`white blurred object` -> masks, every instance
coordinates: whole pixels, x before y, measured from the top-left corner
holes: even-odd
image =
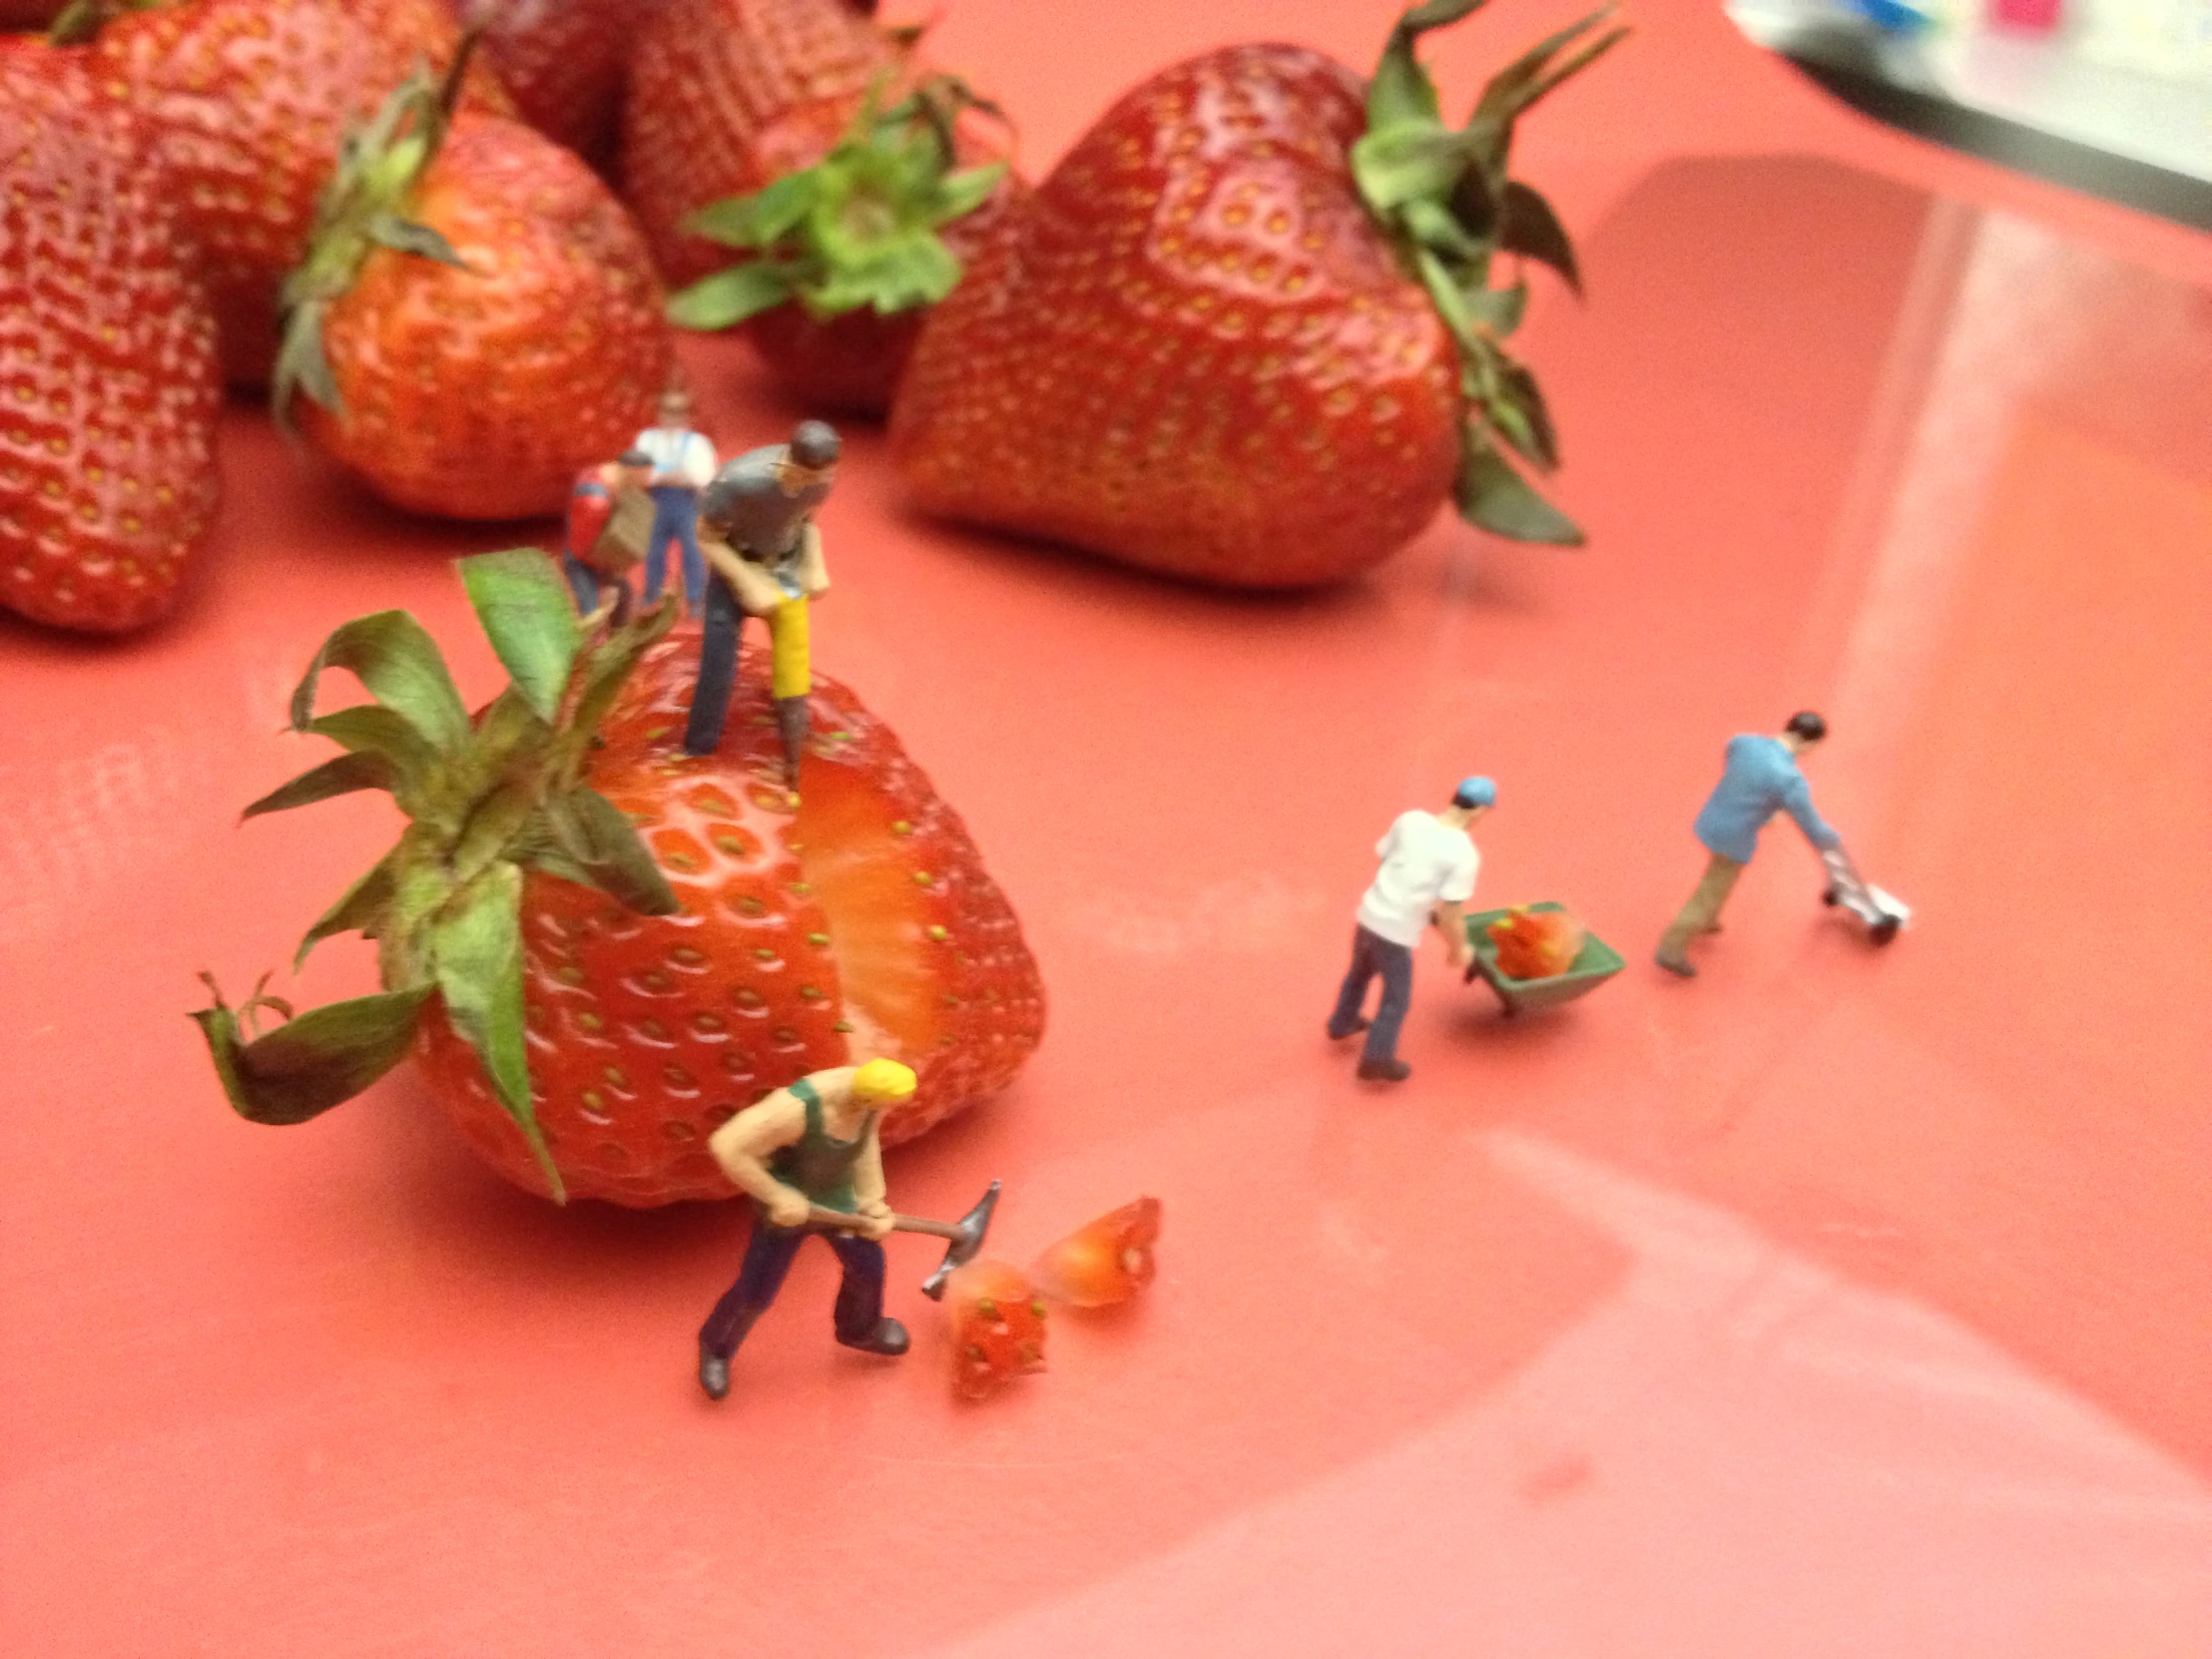
[[[1820,855],[1829,875],[1829,883],[1823,894],[1823,902],[1847,909],[1865,923],[1874,942],[1885,945],[1911,920],[1911,907],[1884,890],[1865,881],[1843,847],[1826,850]]]

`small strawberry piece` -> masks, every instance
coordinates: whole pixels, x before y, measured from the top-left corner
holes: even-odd
[[[1099,1218],[1048,1248],[1031,1267],[1031,1278],[1046,1297],[1087,1308],[1122,1303],[1151,1283],[1157,1273],[1153,1250],[1160,1231],[1162,1207],[1159,1200],[1145,1196]]]
[[[400,612],[362,620],[334,636],[317,663],[366,668],[380,703],[403,700],[416,735],[395,737],[381,707],[312,720],[313,675],[293,703],[295,726],[381,751],[342,755],[249,810],[269,812],[358,787],[390,788],[416,826],[372,876],[318,922],[307,941],[354,928],[376,937],[385,992],[344,1023],[349,1047],[317,1048],[333,1009],[316,1009],[246,1044],[248,1010],[214,1006],[199,1015],[235,1106],[258,1122],[295,1122],[347,1097],[411,1050],[433,1097],[494,1169],[528,1190],[642,1206],[732,1194],[704,1143],[734,1113],[809,1072],[882,1056],[912,1066],[920,1084],[878,1127],[885,1145],[909,1138],[1004,1086],[1042,1035],[1043,990],[1013,914],[959,822],[881,723],[834,681],[816,682],[814,739],[797,802],[781,783],[783,759],[762,658],[747,656],[722,749],[697,760],[679,748],[699,645],[696,629],[665,637],[671,603],[578,658],[567,692],[546,672],[536,678],[541,735],[506,693],[464,733],[446,691],[426,701],[418,688],[445,677],[425,636]],[[525,551],[463,561],[488,625],[511,635],[533,611],[529,649],[500,645],[503,661],[569,661],[576,622],[556,567]],[[444,932],[473,893],[487,906],[483,940]],[[464,969],[492,960],[505,965],[492,984]]]
[[[274,393],[281,411],[295,385],[310,396],[299,421],[309,439],[392,503],[419,512],[465,519],[501,519],[560,511],[581,468],[620,453],[652,418],[655,400],[675,369],[662,292],[634,224],[583,160],[519,123],[461,112],[445,127],[437,89],[418,81],[396,94],[327,196],[307,262],[287,287],[287,338]],[[419,178],[392,164],[428,133],[431,158]]]
[[[1506,916],[1489,924],[1487,931],[1496,948],[1497,971],[1514,979],[1535,979],[1555,976],[1570,971],[1586,940],[1586,928],[1565,910],[1537,910],[1517,906]]]
[[[966,1398],[985,1397],[1013,1377],[1045,1370],[1046,1309],[1020,1271],[1001,1261],[980,1258],[957,1269],[946,1280],[943,1302],[948,1315],[956,1391]]]
[[[195,0],[141,11],[112,5],[88,51],[89,70],[108,97],[139,110],[152,124],[161,155],[177,176],[176,196],[186,227],[205,253],[228,379],[250,387],[268,383],[278,343],[277,304],[279,285],[304,255],[319,192],[333,171],[340,141],[423,61],[442,67],[454,58],[459,34],[440,0]],[[486,71],[469,79],[464,102],[470,108],[508,114],[513,106]]]
[[[636,30],[622,115],[621,170],[626,199],[639,219],[664,278],[674,286],[696,281],[728,265],[728,253],[686,228],[691,216],[712,204],[757,192],[784,175],[815,165],[839,141],[870,90],[880,84],[895,97],[906,69],[906,53],[851,0],[668,0]]]
[[[882,414],[930,306],[947,293],[1026,189],[1007,169],[1012,134],[996,111],[951,77],[931,76],[889,110],[866,101],[849,131],[820,164],[785,176],[761,193],[716,205],[693,218],[691,228],[748,256],[672,297],[670,314],[684,326],[715,330],[743,321],[758,350],[795,397],[818,409]]]
[[[138,118],[100,102],[75,55],[34,44],[0,52],[0,156],[6,160],[6,199],[0,203],[0,604],[40,621],[74,629],[116,633],[141,627],[167,611],[220,501],[214,430],[221,397],[213,321],[171,207],[174,190],[153,161]]]
[[[1425,527],[1448,498],[1476,525],[1517,539],[1575,543],[1581,535],[1503,459],[1501,445],[1541,472],[1557,465],[1557,441],[1531,374],[1501,349],[1524,309],[1525,285],[1488,286],[1501,253],[1541,261],[1576,280],[1571,252],[1549,207],[1505,171],[1513,119],[1619,38],[1608,32],[1561,60],[1560,50],[1604,20],[1602,12],[1562,31],[1495,76],[1464,130],[1447,129],[1412,47],[1419,34],[1471,12],[1480,0],[1430,0],[1402,17],[1372,83],[1309,49],[1267,44],[1228,47],[1170,68],[1127,94],[1080,140],[932,315],[900,381],[890,431],[894,464],[924,510],[1073,544],[1152,570],[1227,586],[1283,589],[1341,579],[1382,560]]]

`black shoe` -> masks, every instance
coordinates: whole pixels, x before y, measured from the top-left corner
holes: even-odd
[[[729,1357],[715,1354],[703,1347],[700,1356],[699,1379],[702,1386],[710,1398],[721,1401],[729,1393]]]
[[[843,1346],[864,1352],[890,1357],[901,1356],[908,1351],[910,1340],[907,1330],[900,1322],[892,1318],[881,1318],[870,1335],[860,1338],[837,1337],[837,1341]]]
[[[1399,1082],[1409,1077],[1411,1067],[1402,1061],[1393,1058],[1385,1060],[1363,1059],[1356,1070],[1359,1079],[1371,1081]]]
[[[1356,1017],[1352,1024],[1340,1030],[1333,1020],[1326,1027],[1328,1036],[1333,1040],[1340,1041],[1369,1029],[1372,1022],[1365,1017]]]
[[[1685,957],[1661,952],[1654,957],[1658,966],[1680,977],[1688,978],[1695,977],[1699,969]]]

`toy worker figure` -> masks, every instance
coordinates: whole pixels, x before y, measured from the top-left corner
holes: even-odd
[[[1463,906],[1472,895],[1480,859],[1466,828],[1494,805],[1497,792],[1491,780],[1475,776],[1460,783],[1447,809],[1435,816],[1415,809],[1399,816],[1376,848],[1382,865],[1359,907],[1352,959],[1327,1027],[1330,1038],[1341,1040],[1363,1030],[1369,1032],[1357,1076],[1370,1081],[1401,1082],[1411,1071],[1394,1053],[1399,1031],[1411,998],[1413,948],[1431,922],[1443,935],[1451,965],[1463,969],[1470,960]],[[1370,982],[1380,975],[1383,984],[1373,1025],[1361,1014]]]
[[[1686,978],[1697,972],[1685,950],[1692,938],[1719,930],[1721,911],[1745,864],[1753,857],[1760,831],[1777,811],[1788,811],[1815,848],[1823,852],[1841,847],[1841,837],[1816,813],[1798,760],[1828,735],[1825,720],[1815,712],[1795,714],[1779,737],[1750,734],[1734,736],[1727,745],[1724,775],[1694,823],[1694,832],[1710,853],[1703,877],[1660,941],[1656,955],[1657,965]]]
[[[687,754],[708,755],[719,745],[735,680],[740,628],[745,615],[765,619],[772,641],[772,692],[789,785],[796,788],[808,728],[811,679],[808,601],[827,591],[830,584],[814,513],[830,491],[840,444],[836,432],[823,421],[801,421],[789,443],[751,450],[723,466],[705,492],[701,512],[709,532],[706,548],[714,573],[706,599],[702,656],[683,745]]]
[[[657,425],[639,433],[633,446],[649,455],[654,469],[648,483],[656,510],[645,558],[645,600],[649,605],[659,600],[665,577],[667,548],[672,539],[680,546],[687,606],[696,615],[702,606],[706,572],[696,533],[701,493],[715,473],[716,457],[711,441],[689,426],[692,404],[687,392],[671,387],[659,400]]]
[[[611,462],[593,466],[580,473],[573,488],[567,514],[563,565],[580,613],[589,614],[600,604],[602,583],[615,588],[611,620],[619,627],[627,618],[632,604],[627,572],[635,557],[627,524],[615,525],[619,506],[623,520],[634,520],[641,505],[649,516],[653,510],[649,498],[640,500],[654,468],[651,456],[634,448]]]
[[[880,1241],[892,1231],[895,1217],[886,1204],[876,1128],[880,1110],[912,1095],[916,1074],[898,1062],[878,1058],[864,1064],[818,1071],[770,1094],[723,1125],[709,1138],[709,1149],[730,1179],[756,1201],[754,1227],[738,1280],[718,1303],[700,1332],[700,1381],[709,1396],[719,1400],[729,1393],[729,1362],[756,1321],[777,1297],[799,1246],[810,1233],[820,1232],[839,1258],[844,1273],[832,1315],[835,1338],[843,1346],[894,1358],[907,1352],[910,1337],[901,1323],[880,1313],[886,1264]],[[820,1209],[857,1218],[851,1229],[809,1219]]]

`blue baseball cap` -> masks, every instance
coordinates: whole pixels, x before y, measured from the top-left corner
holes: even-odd
[[[1490,778],[1477,776],[1464,779],[1458,786],[1453,797],[1453,806],[1463,808],[1492,808],[1496,803],[1496,787]]]

